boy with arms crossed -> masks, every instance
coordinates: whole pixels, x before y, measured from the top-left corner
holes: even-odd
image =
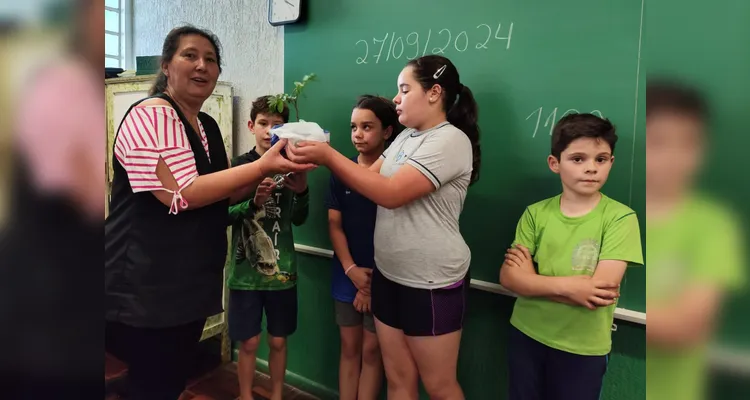
[[[561,119],[554,128],[548,166],[561,178],[563,189],[561,194],[528,206],[518,223],[513,248],[508,250],[500,272],[500,281],[505,287],[519,295],[512,314],[509,353],[510,399],[564,399],[595,400],[599,397],[611,347],[611,330],[619,285],[628,263],[643,264],[638,220],[633,210],[601,193],[600,189],[606,181],[614,160],[613,153],[617,138],[614,127],[609,121],[590,114],[571,114]]]

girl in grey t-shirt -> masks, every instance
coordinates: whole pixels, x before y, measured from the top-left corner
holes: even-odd
[[[375,233],[375,265],[371,286],[371,302],[388,381],[389,392],[416,399],[419,375],[430,397],[459,399],[464,397],[456,376],[456,367],[468,287],[468,272],[471,254],[459,230],[459,219],[469,185],[478,180],[480,157],[477,105],[470,90],[461,84],[457,68],[445,56],[429,55],[410,61],[398,76],[398,93],[394,98],[401,123],[408,128],[399,135],[378,161],[366,171],[325,143],[303,142],[286,148],[291,161],[325,165],[347,186],[379,205]]]

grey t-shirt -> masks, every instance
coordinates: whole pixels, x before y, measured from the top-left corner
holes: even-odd
[[[390,280],[405,286],[427,289],[441,288],[461,280],[467,272],[470,263],[471,253],[459,230],[459,216],[463,207],[472,171],[472,148],[470,140],[461,130],[446,122],[419,133],[413,129],[406,129],[396,138],[383,155],[384,159],[380,172],[382,176],[391,177],[406,163],[414,167],[432,182],[436,190],[425,196],[395,209],[378,208],[374,240],[376,265],[383,275]]]

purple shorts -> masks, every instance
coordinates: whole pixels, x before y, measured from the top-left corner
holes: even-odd
[[[394,282],[384,277],[376,267],[373,272],[371,288],[372,294],[372,311],[375,317],[383,323],[391,327],[402,330],[406,336],[436,336],[462,330],[469,289],[469,274],[462,280],[443,288],[435,289],[421,289],[409,287]]]

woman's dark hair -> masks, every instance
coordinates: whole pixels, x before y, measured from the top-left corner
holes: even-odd
[[[392,127],[392,134],[386,141],[386,145],[387,147],[404,128],[399,122],[395,104],[390,100],[384,97],[366,94],[359,97],[354,108],[357,109],[365,109],[371,111],[380,121],[383,129],[387,129],[388,127]]]
[[[198,28],[191,25],[185,25],[179,27],[173,28],[167,35],[164,41],[160,61],[160,68],[154,83],[149,91],[149,96],[166,91],[167,85],[167,78],[161,69],[161,63],[170,63],[179,47],[181,37],[187,35],[198,35],[207,39],[213,45],[216,55],[216,59],[220,74],[222,70],[221,44],[217,36],[208,30]]]
[[[449,122],[464,132],[471,141],[473,156],[473,168],[470,183],[472,184],[478,181],[481,163],[481,152],[479,140],[480,134],[478,124],[478,106],[470,89],[461,83],[459,74],[455,66],[448,58],[437,55],[428,55],[410,61],[407,65],[412,67],[415,79],[419,82],[425,91],[429,90],[436,84],[441,86],[443,95],[442,94],[443,107]]]

